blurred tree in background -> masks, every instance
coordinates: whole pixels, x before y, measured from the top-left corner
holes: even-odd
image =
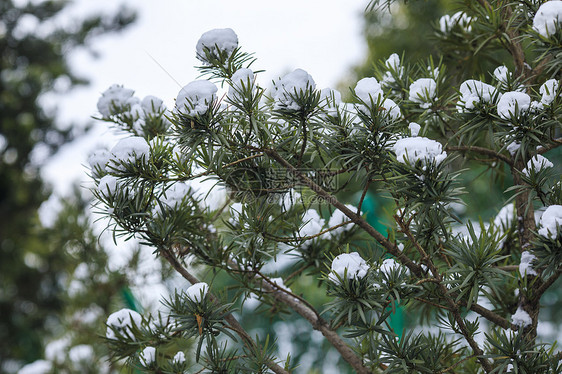
[[[59,26],[60,17],[71,3],[67,1],[48,1],[24,3],[20,1],[2,0],[0,4],[0,317],[0,370],[6,370],[9,363],[33,361],[42,355],[42,344],[46,329],[58,324],[56,316],[64,307],[65,299],[61,275],[76,266],[76,259],[67,256],[63,248],[71,240],[83,242],[90,233],[82,226],[71,225],[82,220],[79,199],[72,199],[73,206],[67,204],[60,219],[67,222],[55,230],[42,228],[38,219],[38,208],[52,193],[40,176],[40,168],[59,147],[76,136],[74,129],[64,129],[57,125],[55,112],[47,110],[41,105],[42,95],[52,92],[58,93],[67,92],[77,85],[87,84],[87,80],[74,74],[66,61],[68,53],[77,48],[88,47],[89,42],[96,36],[121,30],[132,22],[136,16],[130,10],[122,9],[115,15],[94,15],[82,20],[73,20],[72,25]],[[95,245],[91,239],[88,245]]]

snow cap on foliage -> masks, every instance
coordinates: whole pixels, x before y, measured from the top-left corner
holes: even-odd
[[[450,31],[454,26],[458,24],[462,29],[468,32],[472,31],[472,27],[470,24],[472,21],[472,17],[470,17],[465,13],[460,11],[452,15],[445,15],[440,18],[439,23],[441,32],[446,33]]]
[[[229,87],[228,96],[231,100],[241,100],[241,93],[253,87],[255,79],[254,74],[252,70],[247,68],[241,68],[234,73],[231,78],[231,86]]]
[[[515,141],[514,141],[507,145],[507,149],[510,154],[511,155],[513,156],[519,149],[521,145],[519,142]]]
[[[291,292],[292,292],[290,288],[285,285],[283,279],[279,277],[275,278],[271,278],[270,281],[276,285],[279,288],[286,291]]]
[[[371,100],[375,105],[384,94],[379,83],[376,78],[369,77],[361,79],[357,84],[354,91],[358,98],[370,107]]]
[[[437,141],[423,137],[406,137],[396,141],[392,148],[396,155],[397,160],[402,163],[409,163],[413,164],[420,159],[424,165],[432,161],[439,165],[447,156],[446,152],[442,151],[442,145]]]
[[[545,105],[549,105],[553,102],[556,97],[557,92],[559,84],[557,79],[549,79],[543,84],[541,86],[539,90],[542,96],[541,101],[541,103]]]
[[[300,228],[299,233],[301,237],[309,236],[313,236],[321,232],[323,227],[325,223],[324,218],[323,220],[315,209],[309,209],[303,214],[302,220],[305,224]]]
[[[186,360],[184,352],[180,351],[179,352],[178,351],[174,357],[173,356],[172,362],[175,364],[181,364],[185,363]]]
[[[144,156],[146,159],[150,154],[150,147],[147,141],[142,137],[135,136],[131,136],[120,140],[117,143],[110,151],[111,155],[111,161],[116,162],[134,162]]]
[[[412,137],[417,137],[421,128],[421,127],[418,123],[412,122],[410,122],[408,126],[410,133]]]
[[[470,110],[474,109],[476,104],[481,103],[491,103],[497,91],[495,87],[477,80],[469,79],[462,83],[459,90],[461,95],[457,104],[458,111],[462,113],[465,109]]]
[[[209,288],[207,283],[203,282],[198,282],[200,283],[196,283],[189,287],[186,291],[186,296],[191,300],[195,302],[200,302],[202,301],[202,297],[204,298],[205,297],[207,293]]]
[[[330,276],[329,274],[329,279],[335,283],[339,283],[339,280],[336,274],[342,279],[346,277],[349,279],[353,279],[362,278],[366,276],[369,267],[365,260],[356,252],[346,253],[338,255],[332,262]]]
[[[533,29],[541,35],[546,38],[548,38],[556,33],[556,29],[562,27],[562,2],[557,0],[552,1],[548,1],[540,6],[537,12],[534,17],[533,22]]]
[[[118,185],[119,187],[118,179],[117,177],[110,175],[106,175],[100,179],[98,186],[98,192],[103,195],[106,196],[114,195],[117,191]]]
[[[379,271],[387,275],[388,276],[391,272],[401,268],[403,266],[402,265],[392,258],[386,258],[382,263],[379,269]],[[403,251],[403,245],[401,242],[399,245],[399,249]]]
[[[57,363],[63,362],[68,351],[68,347],[70,346],[71,340],[68,335],[62,338],[49,342],[45,347],[45,358],[50,361]]]
[[[120,85],[115,84],[110,86],[107,90],[103,92],[97,103],[98,111],[102,114],[103,118],[108,118],[112,115],[120,113],[127,110],[130,105],[134,92],[133,90],[125,88]]]
[[[98,169],[98,168],[103,172],[107,171],[106,170],[106,166],[109,160],[111,155],[110,152],[104,149],[94,151],[92,154],[91,153],[87,160],[92,170]]]
[[[437,85],[435,80],[431,78],[420,78],[411,84],[409,88],[409,100],[416,103],[419,103],[421,108],[426,109],[431,107],[432,103],[436,98],[436,89]]]
[[[532,324],[532,322],[531,318],[527,312],[525,311],[519,306],[515,314],[513,314],[511,319],[513,324],[520,326],[524,328]]]
[[[165,191],[163,195],[160,199],[160,201],[162,204],[171,208],[176,208],[190,192],[190,188],[187,184],[182,182],[178,182],[173,185]]]
[[[392,53],[389,57],[385,62],[385,65],[389,70],[393,70],[398,76],[402,76],[404,69],[401,65],[400,61],[400,57],[396,53]],[[395,79],[391,71],[386,71],[383,77],[381,84],[384,86],[388,86],[393,83],[395,83]]]
[[[538,231],[538,234],[546,238],[555,239],[557,232],[557,228],[562,231],[562,205],[550,205],[544,212],[541,217],[539,225],[541,227]]]
[[[553,163],[543,156],[541,155],[536,155],[530,159],[527,163],[527,164],[526,168],[521,172],[528,177],[530,176],[531,170],[538,172],[543,169],[549,168],[554,166]]]
[[[191,117],[204,114],[208,111],[210,106],[216,99],[217,86],[208,80],[197,80],[189,83],[180,90],[176,99],[175,111],[181,114]]]
[[[493,74],[495,79],[499,82],[505,85],[506,85],[511,74],[506,66],[502,65],[503,66],[499,66],[494,70]]]
[[[111,314],[108,318],[106,324],[107,324],[106,337],[109,339],[117,339],[114,331],[117,331],[124,335],[130,335],[134,338],[132,335],[132,330],[133,324],[136,326],[140,326],[142,319],[141,315],[135,311],[127,308],[124,308],[120,310]]]
[[[342,98],[341,93],[337,90],[329,88],[325,88],[320,91],[320,106],[323,106],[326,111],[331,115],[335,115],[337,111],[338,106],[342,103]]]
[[[44,360],[37,360],[33,362],[22,367],[18,372],[18,374],[47,374],[51,372],[53,368],[53,366],[51,362]]]
[[[331,227],[336,226],[350,220],[343,212],[336,208],[332,214],[328,222],[328,226]],[[327,238],[334,237],[338,236],[345,231],[351,229],[351,222],[347,224],[339,227],[324,234]],[[349,209],[355,213],[358,208],[350,204],[344,205]]]
[[[500,117],[504,119],[508,120],[512,117],[518,117],[522,113],[528,110],[530,106],[531,100],[530,96],[525,93],[516,91],[510,91],[503,94],[499,101],[497,105],[497,112]]]
[[[530,252],[528,251],[523,251],[521,255],[521,259],[519,267],[519,271],[522,277],[526,275],[532,275],[536,276],[537,272],[533,269],[532,264],[532,263],[536,258],[537,257]]]
[[[211,65],[207,59],[206,52],[214,57],[218,57],[219,51],[222,53],[226,53],[227,57],[231,56],[233,52],[238,46],[238,38],[235,32],[229,28],[223,29],[213,29],[202,34],[196,45],[196,57],[206,65]]]
[[[383,100],[379,108],[379,110],[385,113],[390,119],[394,121],[399,120],[402,116],[401,110],[400,109],[396,103],[391,99],[387,99],[389,98]]]
[[[142,363],[146,366],[148,366],[154,363],[156,359],[156,349],[153,347],[147,346],[149,347],[144,348],[139,355]]]
[[[274,82],[274,88],[273,97],[276,109],[280,108],[297,111],[301,109],[301,105],[296,100],[303,95],[307,91],[311,91],[315,89],[316,85],[311,75],[310,75],[305,71],[301,69],[295,69],[294,71],[281,78],[276,82]]]
[[[143,99],[140,105],[146,114],[147,113],[161,113],[166,110],[166,108],[163,102],[163,100],[155,96],[149,95],[144,98]]]

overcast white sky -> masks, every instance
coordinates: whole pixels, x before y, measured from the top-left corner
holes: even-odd
[[[134,89],[139,97],[151,94],[162,98],[169,107],[182,86],[197,78],[198,72],[192,67],[199,64],[195,57],[195,45],[202,33],[211,29],[230,27],[238,34],[240,44],[247,52],[254,52],[258,60],[253,69],[266,69],[259,79],[262,85],[267,85],[271,80],[296,68],[303,68],[312,75],[319,88],[332,87],[345,77],[353,65],[361,61],[366,49],[361,35],[363,10],[368,0],[286,0],[281,2],[258,0],[127,0],[123,2],[138,10],[138,20],[123,33],[98,38],[92,46],[101,54],[97,60],[90,53],[83,51],[75,52],[69,57],[75,71],[91,79],[92,84],[87,88],[74,90],[71,95],[57,99],[61,121],[83,123],[96,113],[97,99],[106,88],[115,83]],[[95,135],[65,147],[43,170],[44,176],[53,183],[58,193],[65,193],[74,179],[86,180],[84,166],[88,153],[102,144],[110,148],[115,141],[103,123],[98,123],[99,128]],[[116,10],[121,2],[114,0],[77,0],[65,16],[65,23],[90,12]]]

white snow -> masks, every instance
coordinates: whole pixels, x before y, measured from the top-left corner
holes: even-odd
[[[161,113],[165,111],[166,110],[166,106],[164,105],[163,100],[157,97],[152,95],[149,95],[142,99],[141,104],[140,104],[145,113]]]
[[[120,113],[124,111],[129,107],[132,102],[131,99],[133,98],[134,90],[125,88],[121,85],[113,84],[107,90],[103,92],[97,103],[98,111],[102,114],[103,118],[108,118],[112,115]]]
[[[532,322],[531,318],[527,312],[525,311],[520,307],[519,306],[516,312],[512,317],[511,319],[513,324],[520,326],[524,328],[532,324]]]
[[[104,149],[100,149],[95,151],[88,157],[88,162],[92,170],[94,170],[98,167],[103,173],[106,169],[106,166],[110,158],[110,152]]]
[[[313,91],[316,87],[316,85],[311,75],[310,75],[305,71],[301,69],[295,69],[294,71],[284,76],[274,83],[273,97],[276,109],[280,108],[297,111],[301,109],[301,105],[296,101],[300,98],[308,91]]]
[[[156,358],[156,349],[153,347],[147,346],[149,347],[144,348],[139,355],[141,362],[145,365],[143,366],[148,366],[155,362]]]
[[[190,117],[194,117],[198,115],[202,115],[206,113],[211,105],[216,99],[217,86],[208,80],[197,80],[189,83],[180,90],[176,99],[175,107],[175,111]]]
[[[306,223],[300,228],[299,232],[299,236],[304,237],[309,236],[313,236],[321,232],[325,223],[325,220],[321,218],[317,211],[314,209],[309,209],[303,214],[302,221]]]
[[[357,84],[354,91],[358,98],[362,101],[369,107],[372,101],[375,105],[379,100],[384,95],[380,84],[376,78],[369,77],[361,79]]]
[[[110,150],[111,157],[110,161],[114,162],[116,164],[119,162],[128,162],[132,163],[139,159],[143,157],[147,158],[150,154],[150,147],[148,143],[144,138],[136,136],[132,136],[130,137],[124,138],[118,141],[116,145]]]
[[[441,32],[446,33],[450,32],[453,27],[458,24],[462,29],[468,32],[472,31],[472,27],[470,24],[472,21],[472,17],[467,16],[464,12],[458,12],[452,15],[445,15],[440,18],[439,23]]]
[[[52,368],[52,363],[48,361],[44,360],[38,360],[34,362],[29,364],[28,364],[21,368],[18,372],[18,374],[47,374],[51,372]]]
[[[173,363],[176,364],[181,364],[185,363],[186,360],[184,352],[179,351],[179,352],[176,353],[172,360]]]
[[[391,99],[384,99],[378,109],[387,114],[390,119],[394,121],[399,120],[402,116],[401,111],[397,104]]]
[[[234,73],[231,78],[231,85],[229,88],[228,95],[229,99],[236,101],[242,101],[242,93],[247,91],[254,86],[255,78],[254,74],[252,70],[247,68],[241,68]]]
[[[320,97],[319,106],[323,107],[328,114],[333,116],[337,114],[337,109],[342,102],[342,98],[341,93],[337,90],[329,88],[325,88],[320,91]]]
[[[328,222],[328,227],[332,227],[343,223],[344,222],[349,221],[349,219],[344,213],[337,209],[332,213],[332,214]],[[352,227],[352,222],[347,224],[339,227],[338,228],[328,232],[325,234],[326,238],[333,238],[338,236],[344,232]],[[358,208],[350,204],[344,205],[355,213]]]
[[[342,280],[347,276],[348,279],[353,279],[362,278],[366,276],[369,267],[365,260],[356,252],[346,253],[338,255],[332,262],[330,276],[329,274],[329,279],[335,283],[339,283],[339,279],[335,274],[339,275]]]
[[[380,271],[388,276],[393,270],[398,269],[402,266],[397,261],[392,258],[389,258],[384,260],[379,269],[379,271]]]
[[[47,344],[45,348],[45,357],[46,359],[55,363],[60,363],[64,361],[67,351],[68,353],[68,348],[71,342],[70,338],[68,335],[61,338],[52,341]]]
[[[105,176],[101,178],[99,183],[98,185],[98,189],[99,193],[106,196],[110,196],[115,194],[116,193],[119,186],[118,179],[117,177],[110,175],[105,175]]]
[[[211,55],[218,58],[219,51],[223,53],[226,52],[227,57],[231,56],[233,52],[238,46],[238,38],[235,32],[229,28],[223,29],[213,29],[202,34],[196,45],[196,57],[206,65],[210,65],[210,64],[206,56],[205,49]]]
[[[516,91],[510,91],[503,94],[499,101],[497,105],[497,112],[500,117],[507,120],[511,119],[511,117],[518,117],[522,113],[528,110],[530,106],[531,100],[530,96],[525,93]]]
[[[509,203],[503,207],[502,208],[495,217],[493,222],[495,226],[501,229],[503,226],[508,227],[510,227],[512,223],[514,216],[515,210],[515,206],[513,203]]]
[[[421,128],[421,127],[418,123],[412,122],[408,125],[410,131],[411,137],[417,137]]]
[[[522,277],[526,275],[532,275],[536,276],[537,272],[533,269],[532,264],[532,263],[536,258],[537,257],[530,252],[528,251],[523,251],[521,255],[521,259],[519,267],[519,271]]]
[[[553,102],[557,95],[556,96],[559,85],[559,82],[555,79],[550,79],[540,86],[539,92],[542,94],[541,103],[544,105],[549,105]]]
[[[498,82],[504,84],[502,85],[506,85],[508,81],[511,74],[506,66],[502,65],[503,66],[498,66],[494,71],[493,73],[494,77]]]
[[[71,362],[77,363],[87,361],[91,361],[94,357],[94,351],[91,345],[84,344],[80,344],[73,347],[69,350],[68,355]]]
[[[557,228],[562,229],[562,205],[551,205],[545,210],[540,219],[539,227],[541,227],[538,232],[538,234],[544,237],[552,239],[556,238]]]
[[[195,302],[201,302],[202,300],[206,295],[208,291],[209,287],[207,283],[203,282],[198,282],[200,283],[196,283],[189,287],[186,291],[186,296],[190,299]]]
[[[287,210],[291,209],[293,205],[297,203],[301,198],[301,194],[293,189],[292,189],[283,194],[279,202],[283,209],[287,211]]]
[[[401,69],[400,57],[395,53],[394,53],[389,56],[389,57],[385,62],[386,67],[393,70],[397,72]]]
[[[401,65],[399,55],[393,52],[385,62],[385,66],[390,70],[394,71],[400,78],[403,74],[404,69]],[[391,71],[386,71],[383,76],[382,80],[381,85],[385,87],[395,83],[395,79]]]
[[[183,182],[178,182],[173,185],[165,191],[163,195],[160,199],[160,201],[163,205],[167,206],[172,209],[177,207],[181,204],[183,200],[191,191],[189,185]],[[159,204],[155,208],[155,212],[159,212]]]
[[[271,278],[270,281],[275,284],[278,288],[292,293],[291,289],[285,285],[283,279],[279,277],[275,278]]]
[[[120,310],[111,314],[108,318],[106,323],[108,326],[106,332],[106,337],[109,339],[116,339],[114,330],[118,331],[125,335],[129,334],[133,338],[131,331],[133,325],[140,326],[142,319],[141,315],[135,311],[127,308],[124,308]]]
[[[447,156],[446,152],[442,151],[442,145],[437,141],[423,137],[406,137],[396,141],[392,148],[396,155],[397,161],[404,163],[409,163],[413,164],[420,159],[424,165],[432,161],[439,165]]]
[[[437,85],[435,80],[431,78],[420,78],[412,83],[409,88],[409,100],[416,103],[419,103],[421,108],[426,109],[431,107],[432,103],[436,98],[436,89]]]
[[[559,28],[562,21],[562,2],[554,0],[555,1],[549,1],[541,5],[538,10],[534,17],[533,22],[533,29],[541,35],[546,38],[548,38],[556,33],[557,26]]]
[[[530,159],[527,164],[525,169],[523,169],[522,173],[528,177],[530,176],[531,169],[532,171],[538,172],[543,169],[553,167],[553,163],[543,156],[541,155],[536,155]]]
[[[497,92],[495,87],[477,80],[469,79],[462,83],[459,90],[461,95],[457,104],[458,111],[461,112],[474,109],[476,104],[481,103],[491,103]]]
[[[515,153],[519,150],[520,146],[520,143],[516,141],[514,141],[507,145],[507,149],[511,156],[515,155]]]

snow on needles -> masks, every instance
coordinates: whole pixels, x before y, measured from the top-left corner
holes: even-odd
[[[140,358],[142,363],[146,366],[148,366],[154,363],[156,359],[156,349],[153,347],[147,346],[149,347],[144,348],[139,355]]]
[[[543,169],[549,168],[554,166],[553,163],[543,156],[541,155],[537,155],[533,157],[528,161],[528,162],[525,169],[523,169],[522,173],[528,177],[529,177],[531,173],[531,169],[535,171],[535,173],[540,171]]]
[[[130,106],[131,102],[133,98],[134,91],[131,89],[127,89],[120,85],[114,84],[104,91],[97,104],[98,111],[102,114],[103,118],[108,118],[112,115],[117,114],[125,110],[123,108]]]
[[[254,74],[252,70],[247,68],[241,68],[236,71],[232,76],[231,81],[231,85],[228,92],[228,98],[231,100],[236,100],[240,101],[243,96],[243,92],[247,91],[253,87],[255,79]]]
[[[512,315],[512,323],[516,325],[520,326],[524,328],[532,324],[532,322],[531,318],[527,312],[525,311],[520,307],[519,306],[516,312],[516,313]]]
[[[480,103],[485,104],[490,104],[498,94],[496,88],[490,85],[477,80],[470,79],[462,83],[459,89],[461,96],[457,105],[458,112],[475,109],[475,105]]]
[[[365,260],[356,252],[346,253],[338,255],[332,262],[330,276],[329,274],[329,279],[335,283],[339,284],[340,280],[345,278],[352,279],[362,278],[366,276],[369,267]]]
[[[178,94],[175,107],[176,112],[183,114],[190,117],[194,117],[198,115],[202,115],[206,113],[211,105],[216,99],[217,86],[211,82],[206,80],[197,80],[192,82],[191,82],[182,88]]]
[[[209,287],[207,283],[203,282],[199,282],[194,284],[188,288],[185,292],[186,292],[186,296],[191,300],[198,303],[202,301],[202,300],[206,295],[208,291]]]
[[[206,65],[210,65],[206,55],[208,54],[216,58],[219,57],[219,53],[225,53],[227,58],[231,56],[234,51],[238,46],[238,38],[235,32],[229,28],[223,29],[213,29],[202,34],[196,45],[196,57]]]
[[[108,318],[106,323],[108,327],[107,326],[106,337],[109,339],[117,339],[114,331],[116,331],[124,335],[130,335],[134,339],[132,332],[133,325],[140,326],[142,319],[141,315],[135,311],[130,309],[125,308],[111,314]]]
[[[541,35],[546,38],[548,38],[556,33],[557,28],[561,27],[560,23],[562,22],[562,2],[555,0],[553,1],[549,1],[541,5],[538,10],[534,17],[533,22],[533,29]]]
[[[297,69],[292,72],[279,79],[274,85],[273,97],[275,104],[275,109],[284,109],[296,111],[301,110],[301,103],[299,103],[300,99],[305,95],[307,91],[313,91],[316,87],[316,85],[311,75],[310,75],[305,71],[301,69]]]
[[[437,85],[435,80],[431,78],[422,78],[415,81],[410,85],[409,90],[409,100],[413,102],[418,103],[422,109],[427,109],[431,107],[432,103],[436,98],[436,91]]]
[[[523,251],[521,255],[521,259],[519,267],[519,271],[521,276],[523,277],[526,275],[532,275],[536,276],[537,272],[532,268],[532,263],[536,258],[537,257],[530,252],[528,251]]]
[[[559,85],[558,81],[555,79],[549,79],[540,87],[539,91],[542,96],[541,101],[541,103],[545,105],[549,105],[553,102],[556,97],[557,92]]]
[[[546,238],[555,239],[557,234],[558,230],[562,229],[562,205],[551,205],[544,212],[541,217],[539,226],[541,227],[538,232],[538,234]]]
[[[514,117],[518,117],[522,113],[528,110],[530,106],[531,102],[530,96],[522,92],[513,91],[504,93],[498,102],[497,107],[498,116],[503,119],[508,120]]]
[[[437,165],[441,163],[447,156],[446,152],[442,151],[442,145],[437,141],[423,137],[406,137],[396,141],[392,148],[396,155],[397,160],[402,163],[406,163],[415,164],[416,162],[421,160],[422,164],[426,165],[431,162],[433,162]]]

